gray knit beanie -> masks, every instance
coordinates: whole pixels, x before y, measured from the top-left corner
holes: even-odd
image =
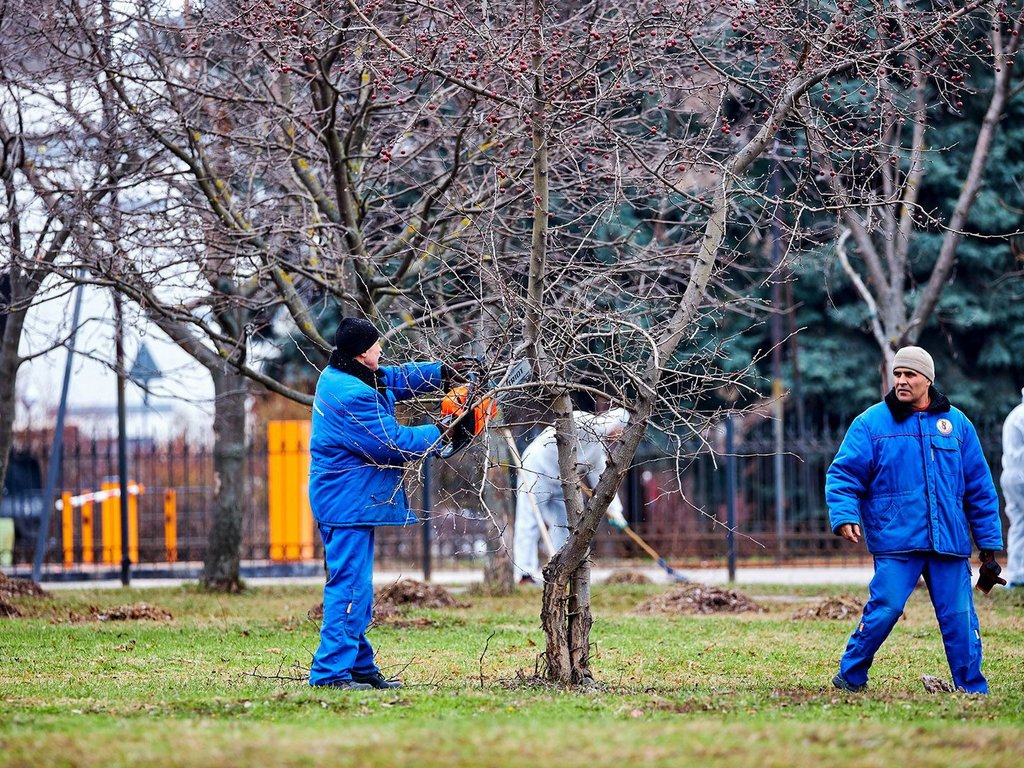
[[[896,352],[893,362],[893,372],[898,368],[904,368],[912,370],[922,375],[933,383],[935,379],[935,369],[933,359],[929,353],[921,347],[913,346],[906,346]]]

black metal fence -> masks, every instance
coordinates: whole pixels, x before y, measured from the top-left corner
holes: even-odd
[[[681,566],[722,566],[726,557],[727,462],[736,462],[735,539],[737,557],[743,565],[794,563],[840,565],[867,561],[864,549],[847,546],[830,533],[823,495],[824,475],[843,435],[823,430],[810,434],[786,436],[778,459],[770,423],[745,435],[729,457],[706,446],[683,460],[647,453],[630,471],[620,490],[631,526],[666,559]],[[129,480],[143,489],[136,498],[138,542],[133,564],[146,574],[198,566],[205,554],[216,480],[211,447],[179,440],[168,443],[129,442]],[[424,499],[421,478],[413,475],[407,483],[415,509],[430,508],[427,537],[422,526],[378,530],[378,565],[384,568],[421,569],[427,539],[433,568],[476,566],[499,545],[492,517],[469,497],[445,487],[450,473],[435,461],[431,499]],[[117,442],[115,438],[71,438],[65,438],[57,496],[51,516],[44,570],[47,577],[74,576],[112,570],[121,553],[104,563],[104,517],[94,504],[91,536],[83,524],[79,506],[67,534],[67,517],[55,503],[65,493],[79,499],[117,479]],[[268,488],[268,450],[265,436],[253,440],[248,452],[242,550],[242,560],[251,565],[272,565]],[[15,519],[13,562],[5,570],[19,575],[31,571],[41,510],[47,502],[39,489],[19,489],[4,496],[0,516]],[[597,560],[646,556],[625,534],[607,528],[599,532],[594,547]],[[42,434],[17,446],[18,462],[36,462],[35,475],[46,477],[49,437]],[[980,431],[994,477],[998,477],[1001,446],[998,427]],[[311,557],[306,553],[305,563],[313,567],[321,556],[319,537],[315,535]],[[168,498],[173,498],[174,530],[169,533]],[[504,483],[499,493],[509,494],[511,485]]]

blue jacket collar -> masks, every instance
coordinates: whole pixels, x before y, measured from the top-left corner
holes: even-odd
[[[379,371],[373,371],[354,359],[340,354],[337,349],[334,349],[329,360],[329,365],[360,380],[368,386],[379,392],[385,392],[386,386]]]
[[[893,417],[898,422],[904,421],[916,412],[912,407],[899,401],[894,388],[885,396],[884,401]],[[951,405],[947,397],[933,386],[929,386],[929,393],[931,402],[926,412],[930,414],[946,413],[950,411]]]

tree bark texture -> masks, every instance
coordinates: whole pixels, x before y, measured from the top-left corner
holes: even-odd
[[[242,534],[242,521],[245,495],[244,480],[246,476],[246,410],[247,385],[245,377],[226,368],[219,371],[211,371],[215,390],[214,441],[214,465],[215,481],[214,512],[209,532],[202,584],[208,590],[224,592],[236,592],[242,589],[240,574],[240,557]]]
[[[555,397],[553,410],[556,418],[556,438],[559,454],[559,468],[565,498],[569,538],[566,544],[544,567],[544,587],[541,620],[547,639],[546,647],[547,677],[553,681],[566,685],[588,685],[594,683],[589,664],[589,634],[593,623],[590,605],[590,565],[587,556],[594,531],[584,526],[584,508],[576,466],[577,440],[572,414],[572,403],[566,391]]]
[[[5,479],[9,461],[10,450],[13,442],[13,423],[16,407],[16,377],[20,362],[16,349],[11,354],[3,341],[0,345],[0,423],[0,484],[1,488]]]

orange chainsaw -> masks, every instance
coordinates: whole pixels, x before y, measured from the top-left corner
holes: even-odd
[[[452,456],[471,442],[474,437],[486,429],[490,421],[499,415],[498,396],[493,394],[480,395],[479,379],[475,373],[467,374],[468,384],[458,386],[449,391],[441,401],[441,425],[452,426],[449,444],[445,446],[441,453],[442,457]],[[490,393],[499,387],[514,386],[528,380],[531,375],[531,369],[528,361],[522,360],[512,366],[506,376],[496,385],[489,387]]]

